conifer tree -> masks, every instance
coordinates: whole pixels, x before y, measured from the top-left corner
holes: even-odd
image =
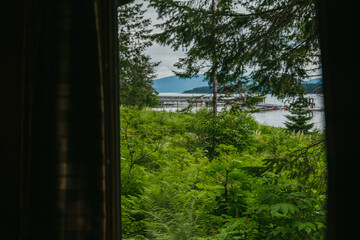
[[[181,77],[193,77],[205,70],[206,78],[213,90],[213,111],[217,112],[217,93],[219,78],[220,67],[219,62],[221,55],[220,47],[222,32],[221,28],[224,18],[217,14],[217,11],[223,7],[218,1],[212,0],[189,1],[155,0],[151,0],[149,4],[157,10],[159,18],[166,21],[158,26],[164,31],[153,36],[153,39],[161,44],[170,46],[175,50],[181,48],[186,50],[186,57],[180,59],[175,66],[183,71],[175,71],[175,74]]]
[[[234,92],[243,89],[272,94],[282,98],[294,96],[304,92],[300,81],[314,75],[316,69],[321,68],[319,58],[320,54],[316,21],[316,12],[314,0],[203,0],[185,1],[163,0],[150,0],[151,6],[157,10],[160,18],[166,21],[158,26],[164,31],[152,37],[159,43],[170,46],[174,49],[184,48],[187,54],[185,58],[180,59],[176,66],[182,70],[175,73],[180,76],[190,77],[202,71],[207,75],[210,85],[217,84],[219,89],[223,87]],[[244,77],[246,73],[249,77]]]
[[[310,105],[306,98],[302,97],[299,97],[295,102],[290,105],[290,111],[291,115],[286,115],[286,119],[290,120],[284,123],[287,128],[291,131],[307,133],[312,128],[314,124],[312,123],[308,123],[312,118],[311,114],[311,110],[310,110],[306,108]]]
[[[254,68],[252,77],[256,88],[283,98],[296,96],[303,93],[303,88],[300,81],[308,78],[321,75],[320,53],[316,15],[315,0],[241,0],[249,13],[244,15],[248,18],[245,29],[247,36],[244,37],[245,44],[243,49],[234,49],[229,57],[248,59],[247,63]],[[235,13],[235,18],[241,17],[241,13],[237,17]]]
[[[155,91],[152,85],[152,80],[156,77],[155,72],[155,68],[159,63],[152,62],[150,57],[144,53],[145,49],[152,44],[148,37],[151,31],[149,27],[151,23],[149,19],[144,19],[144,15],[145,11],[141,9],[143,4],[126,4],[119,7],[118,11],[119,27],[119,59],[120,99],[120,103],[124,105],[136,106],[143,107],[148,106],[150,107],[158,105],[158,99]]]

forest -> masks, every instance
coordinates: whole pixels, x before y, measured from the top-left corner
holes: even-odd
[[[138,2],[123,5],[118,9],[119,25],[119,61],[121,152],[121,228],[123,239],[190,240],[233,240],[237,239],[256,240],[319,240],[325,238],[327,171],[324,137],[323,132],[311,131],[312,125],[307,123],[311,117],[304,94],[302,80],[321,75],[320,55],[315,5],[314,0],[199,0],[193,1],[149,0],[149,4],[162,22],[155,25],[157,31],[153,33],[150,20],[145,17],[146,9]],[[151,110],[159,103],[152,85],[159,62],[154,62],[144,51],[155,42],[175,50],[183,49],[186,56],[173,65],[179,70],[173,71],[178,77],[191,78],[203,73],[212,91],[213,103],[211,108],[195,111],[169,112]],[[291,104],[286,129],[260,125],[251,116],[254,104],[262,99],[262,94],[270,94],[279,98],[298,99]],[[218,94],[231,94],[244,91],[248,93],[246,101],[233,104],[230,111],[218,111]]]
[[[242,111],[223,111],[214,118],[212,111],[204,108],[194,113],[184,113],[160,111],[154,111],[149,108],[126,107],[121,106],[121,141],[122,229],[123,239],[148,239],[179,240],[230,239],[283,240],[324,239],[325,226],[326,182],[326,158],[324,148],[324,137],[322,133],[314,132],[307,134],[258,124],[249,113]]]

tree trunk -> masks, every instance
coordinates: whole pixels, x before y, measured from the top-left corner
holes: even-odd
[[[212,75],[213,89],[213,113],[216,114],[217,112],[217,82],[216,75],[215,71]]]
[[[217,86],[216,71],[216,67],[217,63],[216,58],[216,49],[214,45],[213,52],[213,57],[212,55],[213,61],[213,69],[214,67],[211,78],[213,85],[213,112],[215,116],[217,113]],[[212,0],[212,11],[214,15],[215,9],[215,0]],[[215,40],[215,29],[212,35],[213,35],[213,39]],[[213,19],[213,21],[213,26],[215,23]],[[214,40],[213,42],[215,42]]]

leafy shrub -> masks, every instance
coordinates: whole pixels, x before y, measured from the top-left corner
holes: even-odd
[[[212,112],[203,109],[196,113],[179,113],[157,112],[146,109],[140,109],[129,107],[121,107],[121,141],[122,231],[123,239],[210,240],[240,239],[253,240],[283,240],[324,239],[324,231],[326,191],[326,162],[323,137],[320,133],[302,134],[295,134],[283,129],[258,125],[249,114],[238,112],[233,113],[221,112],[214,118]]]
[[[258,126],[256,122],[249,113],[247,113],[240,111],[229,112],[225,111],[220,112],[218,115],[214,116],[210,110],[203,108],[197,112],[195,116],[196,120],[193,125],[191,130],[197,134],[200,143],[203,144],[203,147],[208,153],[209,158],[214,158],[217,154],[215,150],[219,144],[225,144],[232,145],[240,151],[242,151],[250,147],[255,142],[254,133]]]

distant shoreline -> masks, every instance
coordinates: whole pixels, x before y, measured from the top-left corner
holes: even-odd
[[[161,93],[198,93],[202,94],[211,93],[212,89],[208,85],[205,75],[198,75],[192,78],[182,78],[173,75],[173,76],[164,77],[162,78],[154,79],[152,85],[156,92]],[[310,80],[302,81],[302,85],[307,93],[312,94],[322,94],[322,78],[316,78]]]

